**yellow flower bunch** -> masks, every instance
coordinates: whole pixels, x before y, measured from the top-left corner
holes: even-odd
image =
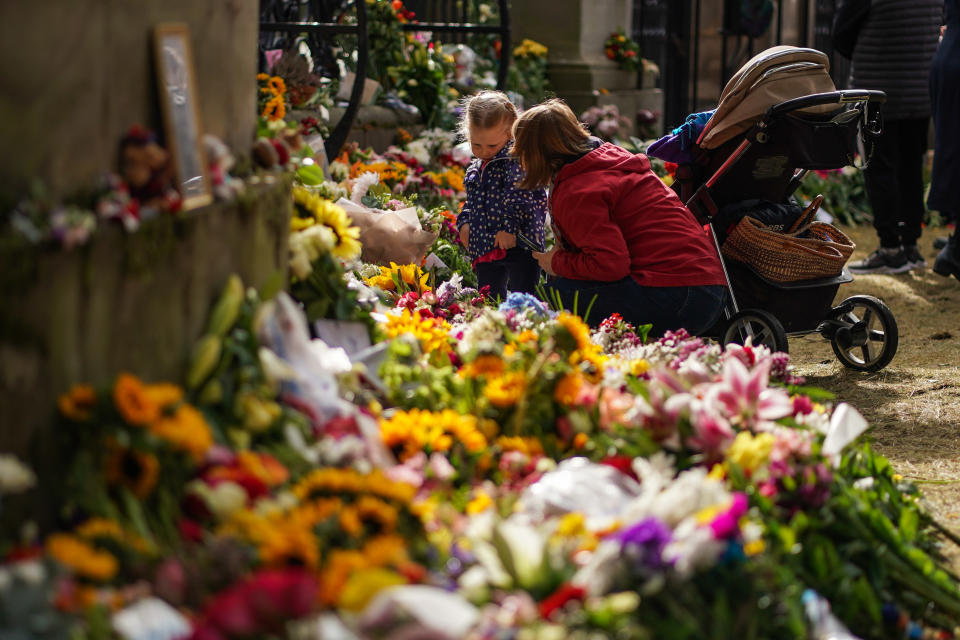
[[[493,501],[487,493],[479,490],[466,506],[465,510],[468,515],[475,515],[481,513],[494,505]]]
[[[365,163],[359,161],[350,166],[350,178],[354,179],[367,172],[372,172],[379,175],[381,184],[386,184],[392,188],[395,184],[405,181],[409,173],[409,169],[406,164],[398,161],[381,161],[370,163]]]
[[[527,385],[526,377],[523,372],[510,372],[497,376],[488,381],[484,388],[483,393],[489,402],[499,408],[506,408],[515,405],[525,393]]]
[[[727,460],[738,465],[749,474],[767,462],[776,439],[771,433],[760,433],[755,436],[747,431],[742,431],[737,434],[726,455]]]
[[[281,567],[295,564],[315,571],[319,568],[320,560],[318,541],[312,528],[321,520],[315,519],[315,513],[306,510],[296,509],[262,514],[246,509],[242,509],[231,516],[231,520],[224,524],[219,531],[220,535],[237,537],[255,546],[260,560],[264,565]]]
[[[453,189],[458,192],[464,192],[464,177],[465,173],[463,169],[459,167],[451,167],[442,172],[429,171],[422,174],[428,177],[442,187],[447,187]]]
[[[546,57],[548,53],[548,47],[530,39],[523,39],[520,45],[515,48],[513,52],[514,57],[523,58],[537,58]]]
[[[379,266],[380,273],[364,280],[367,285],[380,288],[385,291],[398,291],[397,282],[419,293],[432,290],[428,284],[429,274],[424,272],[417,264],[398,265],[391,261],[389,267]]]
[[[369,474],[363,474],[351,469],[322,468],[314,470],[302,478],[292,489],[292,494],[302,502],[313,501],[318,498],[340,494],[357,494],[366,493],[405,504],[411,501],[416,491],[411,485],[390,480],[381,471],[376,470]]]
[[[352,260],[359,257],[362,247],[359,241],[360,229],[350,224],[351,220],[343,208],[303,187],[295,186],[293,192],[294,205],[297,215],[291,219],[291,231],[300,231],[316,224],[324,225],[332,231],[336,240],[331,252],[336,256],[344,260]]]
[[[48,536],[46,543],[46,549],[49,555],[78,576],[86,579],[105,582],[116,576],[118,569],[117,558],[107,551],[100,550],[76,536],[70,534],[58,533]]]
[[[257,74],[257,80],[265,85],[260,87],[260,93],[267,97],[265,104],[261,112],[261,117],[265,118],[271,121],[276,121],[282,119],[285,115],[285,98],[286,88],[285,81],[279,76],[270,76],[264,73]]]
[[[451,409],[435,412],[415,409],[395,413],[391,418],[379,420],[381,437],[385,445],[392,450],[397,451],[401,462],[422,451],[431,452],[448,452],[458,443],[470,454],[482,453],[488,447],[488,440],[484,432],[495,433],[497,428],[493,421],[486,420],[481,423],[474,415],[462,415]]]
[[[419,342],[423,351],[427,353],[439,352],[444,353],[451,351],[449,335],[450,325],[444,320],[437,318],[424,318],[418,312],[412,313],[404,308],[400,316],[389,315],[386,328],[387,335],[393,338],[406,334],[414,336]]]

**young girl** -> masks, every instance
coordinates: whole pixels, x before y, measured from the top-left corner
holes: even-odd
[[[557,245],[548,252],[537,252],[533,254],[547,273],[556,276],[549,283],[569,302],[577,291],[584,306],[597,296],[588,321],[595,325],[616,311],[634,325],[653,323],[652,336],[681,327],[696,335],[710,329],[720,317],[725,297],[725,279],[716,250],[699,223],[674,193],[654,174],[646,157],[590,136],[567,105],[554,98],[525,112],[515,123],[513,150],[525,172],[521,187],[536,188],[551,187],[551,214],[557,233]]]
[[[495,91],[482,91],[467,100],[460,124],[460,132],[470,143],[475,159],[467,169],[464,181],[467,198],[456,222],[461,240],[471,256],[480,287],[489,285],[492,298],[506,299],[508,290],[533,293],[540,276],[540,267],[530,252],[543,250],[547,197],[544,189],[522,190],[515,186],[524,176],[517,161],[509,156],[512,127],[517,118],[517,110],[504,93]]]

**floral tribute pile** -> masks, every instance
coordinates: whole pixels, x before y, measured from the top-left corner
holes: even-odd
[[[148,381],[124,371],[105,389],[76,384],[58,400],[64,469],[38,471],[62,476],[57,526],[39,534],[34,526],[0,533],[0,636],[39,638],[186,638],[201,640],[256,638],[809,638],[833,629],[837,638],[960,638],[960,588],[941,557],[945,533],[923,510],[919,493],[858,437],[867,426],[856,410],[794,377],[786,355],[751,346],[720,345],[676,331],[648,341],[647,331],[613,315],[592,330],[581,318],[526,294],[512,294],[499,305],[471,286],[455,259],[463,254],[449,228],[463,167],[447,144],[429,136],[379,156],[353,149],[331,164],[336,181],[301,180],[295,188],[288,291],[262,295],[233,276],[216,303],[181,381]],[[386,211],[412,207],[439,235],[430,252],[446,263],[367,265],[340,198]],[[12,457],[0,457],[0,493],[12,502],[35,481],[33,473]],[[320,340],[322,321],[355,321],[367,344]]]

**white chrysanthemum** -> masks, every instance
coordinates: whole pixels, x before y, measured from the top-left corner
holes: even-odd
[[[681,579],[686,579],[692,576],[696,571],[713,566],[725,549],[725,543],[714,538],[712,531],[709,527],[699,527],[693,518],[688,518],[679,524],[673,532],[673,537],[663,550],[663,559],[671,564]]]
[[[426,165],[430,163],[431,157],[426,141],[422,139],[418,139],[411,142],[407,145],[406,152],[413,157],[422,165]]]

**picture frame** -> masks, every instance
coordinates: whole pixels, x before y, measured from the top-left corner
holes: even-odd
[[[182,210],[206,205],[212,201],[212,190],[202,140],[202,132],[196,94],[198,86],[196,80],[188,25],[181,23],[160,23],[154,29],[155,69],[166,143],[170,155],[175,182],[182,198]]]

